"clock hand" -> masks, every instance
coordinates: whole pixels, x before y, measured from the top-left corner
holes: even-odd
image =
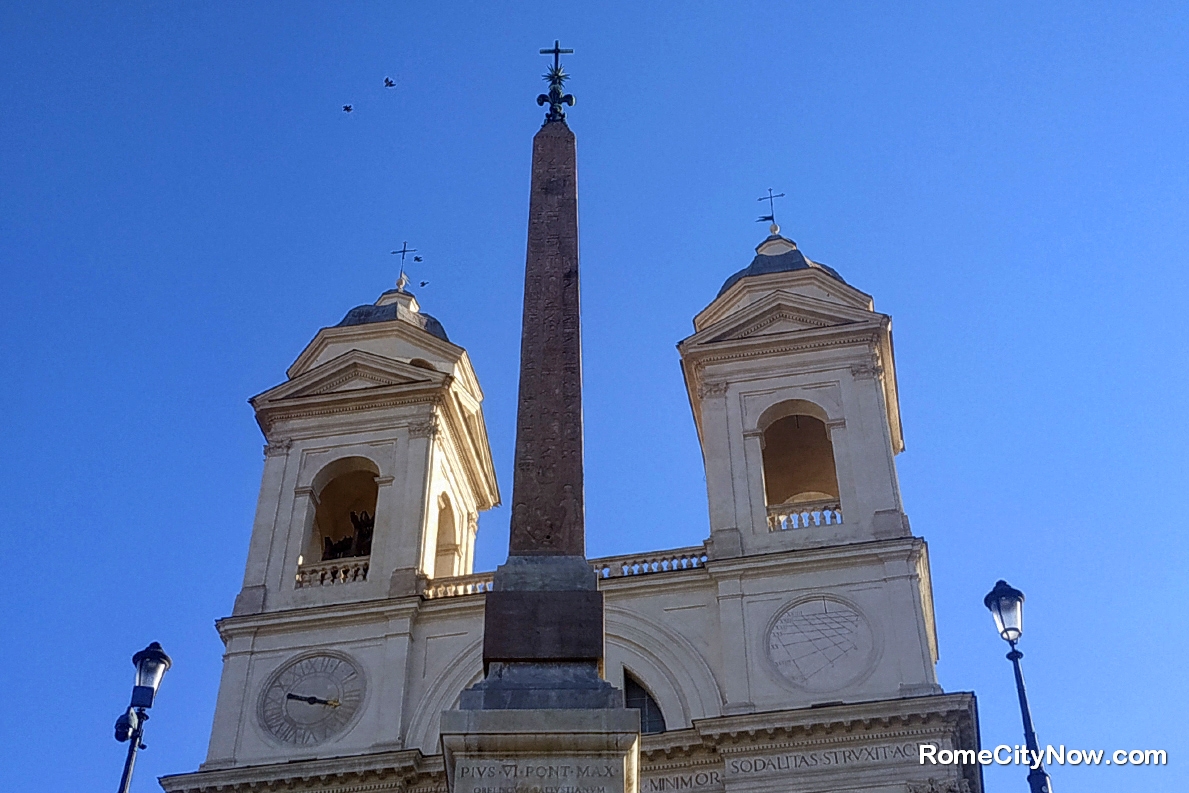
[[[286,699],[300,701],[310,704],[320,704],[329,706],[333,708],[339,707],[341,703],[336,699],[329,700],[320,698],[313,696],[304,696],[291,693],[286,693]]]

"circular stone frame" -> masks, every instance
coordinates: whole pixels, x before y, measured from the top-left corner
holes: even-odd
[[[274,745],[298,749],[325,745],[341,739],[351,732],[358,722],[367,707],[370,688],[368,677],[363,664],[356,658],[342,651],[329,649],[316,649],[299,653],[284,660],[269,674],[257,695],[255,727]],[[267,727],[264,713],[266,694],[276,683],[280,676],[288,669],[304,660],[318,657],[331,657],[349,664],[359,677],[361,694],[359,705],[349,719],[332,735],[323,740],[307,744],[298,744],[282,740]]]
[[[769,672],[781,684],[793,690],[811,693],[831,693],[862,683],[872,674],[883,651],[883,640],[881,634],[862,608],[849,599],[830,592],[819,592],[800,596],[776,610],[767,623],[761,638],[762,650]],[[824,601],[844,608],[856,614],[870,637],[870,646],[856,663],[854,671],[839,681],[826,685],[815,685],[790,678],[773,656],[771,647],[773,634],[780,622],[795,609],[816,601]]]

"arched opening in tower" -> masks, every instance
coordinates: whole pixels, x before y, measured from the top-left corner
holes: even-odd
[[[839,493],[833,449],[826,424],[813,416],[796,414],[783,417],[771,423],[763,432],[763,466],[766,502],[768,506],[789,505],[839,499]]]
[[[355,470],[339,475],[326,484],[319,494],[315,515],[314,532],[322,561],[345,558],[369,556],[373,538],[378,490],[374,473],[369,470]]]
[[[443,493],[439,499],[439,505],[436,538],[436,552],[433,577],[445,577],[454,576],[459,574],[460,561],[457,520],[449,497]]]

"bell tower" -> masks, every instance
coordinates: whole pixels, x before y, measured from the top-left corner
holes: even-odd
[[[439,321],[424,313],[403,282],[372,304],[353,308],[337,326],[322,329],[287,371],[288,380],[250,400],[267,441],[265,466],[243,587],[235,603],[235,615],[415,594],[424,580],[470,574],[478,513],[499,503],[499,495],[481,407],[483,395],[465,350],[450,342]]]
[[[848,284],[834,269],[809,259],[774,224],[750,265],[728,278],[713,301],[694,318],[695,333],[677,345],[706,467],[713,557],[724,558],[910,536],[902,506],[893,457],[904,448],[899,415],[890,317],[875,311],[872,297]]]

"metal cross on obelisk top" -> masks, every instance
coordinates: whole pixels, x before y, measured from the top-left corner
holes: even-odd
[[[759,202],[768,201],[770,205],[770,214],[765,216],[758,218],[756,222],[762,222],[767,221],[776,226],[774,211],[774,201],[776,198],[785,197],[785,193],[774,194],[772,188],[768,188],[768,196],[761,197],[757,199]]]
[[[555,46],[551,49],[541,49],[540,54],[546,55],[551,53],[554,57],[554,71],[560,70],[560,54],[573,54],[575,50],[560,48],[560,41],[555,39]]]
[[[564,121],[565,117],[563,105],[573,106],[576,102],[572,95],[564,93],[564,83],[569,77],[560,64],[560,54],[572,54],[575,50],[560,48],[560,40],[556,40],[553,49],[541,49],[540,54],[554,56],[554,64],[543,77],[549,85],[549,93],[538,95],[537,102],[540,107],[548,103],[550,107],[545,119],[545,123]]]

